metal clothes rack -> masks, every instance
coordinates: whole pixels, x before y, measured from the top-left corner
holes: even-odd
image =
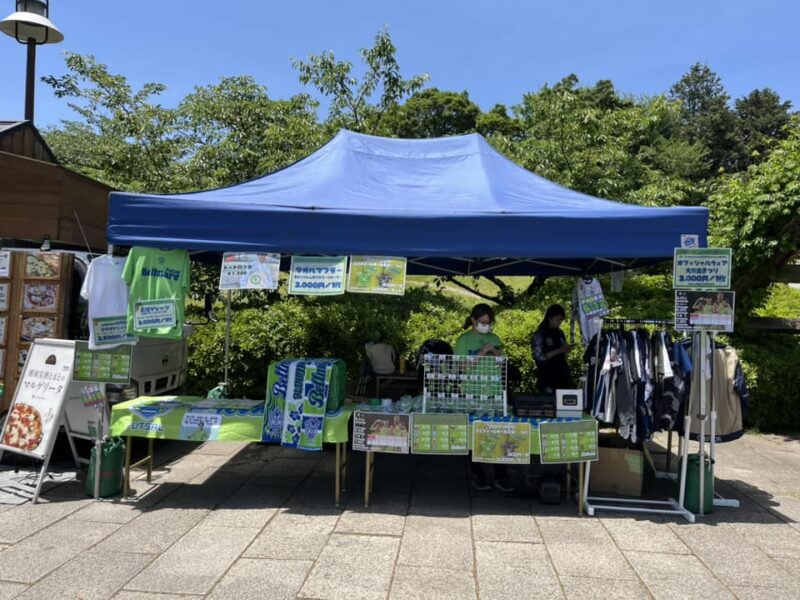
[[[591,467],[591,462],[587,462],[583,475],[584,481],[582,502],[588,515],[594,516],[596,511],[600,510],[624,512],[643,514],[661,514],[682,516],[691,523],[695,523],[695,515],[684,507],[688,457],[688,443],[683,443],[681,450],[681,461],[678,499],[670,498],[666,501],[646,500],[635,498],[617,498],[611,497],[589,496],[589,487]],[[664,319],[611,319],[601,319],[601,328],[606,325],[671,325],[675,321]],[[598,333],[595,351],[595,378],[600,374],[599,353],[601,333]],[[684,425],[685,430],[689,432],[690,418],[687,414]]]

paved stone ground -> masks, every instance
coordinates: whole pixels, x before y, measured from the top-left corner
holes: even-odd
[[[48,484],[43,504],[0,505],[0,598],[159,600],[180,599],[469,599],[566,598],[571,599],[800,598],[800,440],[754,435],[719,447],[717,490],[742,502],[741,509],[719,509],[694,525],[668,518],[605,514],[598,518],[577,518],[575,502],[546,507],[534,499],[496,493],[474,493],[466,483],[464,458],[378,457],[373,507],[363,509],[363,455],[352,456],[349,496],[343,510],[332,507],[334,454],[300,454],[262,445],[163,443],[157,449],[162,462],[151,487],[138,479],[135,502],[86,500],[78,482]]]

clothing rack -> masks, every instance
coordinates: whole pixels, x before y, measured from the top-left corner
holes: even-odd
[[[603,325],[670,325],[674,324],[674,319],[637,319],[615,318],[611,318],[607,319],[601,319]]]

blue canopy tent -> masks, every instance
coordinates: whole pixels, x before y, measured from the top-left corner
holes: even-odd
[[[111,244],[211,251],[277,252],[286,255],[376,255],[409,257],[409,274],[554,275],[592,273],[641,266],[671,259],[682,234],[697,234],[705,246],[709,211],[694,207],[656,208],[611,202],[567,189],[524,169],[500,154],[478,134],[434,139],[411,140],[374,137],[343,130],[319,150],[284,169],[238,185],[194,193],[164,195],[111,192],[110,197],[108,239]]]

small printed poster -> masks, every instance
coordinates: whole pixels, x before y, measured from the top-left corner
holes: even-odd
[[[707,289],[729,289],[731,284],[732,258],[732,251],[728,248],[675,248],[674,255],[673,288],[678,289],[700,290]]]
[[[174,328],[177,324],[177,318],[176,301],[173,299],[161,299],[155,300],[139,301],[134,304],[134,331],[145,331],[150,329],[165,328]]]
[[[691,291],[675,290],[675,328],[680,331],[702,331],[733,332],[734,328],[735,306],[735,292],[715,290],[707,291]]]
[[[395,295],[404,295],[406,282],[406,273],[407,259],[402,257],[350,256],[349,273],[347,287],[347,292]]]
[[[103,317],[92,319],[95,347],[112,346],[122,344],[132,344],[136,342],[136,337],[127,333],[127,315]]]
[[[222,423],[222,415],[211,413],[190,412],[184,415],[181,423],[180,434],[180,439],[184,440],[202,442],[210,440],[217,440],[219,436],[220,427]]]
[[[5,372],[5,349],[0,348],[0,379],[4,378]],[[2,400],[3,394],[4,389],[0,389],[0,400]],[[2,385],[1,381],[0,385]]]
[[[73,376],[73,381],[122,384],[130,382],[131,356],[131,346],[120,346],[115,348],[90,350],[86,341],[75,341],[75,356]]]
[[[278,288],[281,255],[269,253],[264,254],[256,253],[224,253],[222,261],[219,288],[221,290],[254,289],[273,290]]]
[[[10,283],[0,283],[0,311],[7,311],[9,307],[9,303]]]
[[[102,386],[94,384],[94,385],[83,386],[81,390],[81,400],[84,407],[95,407],[104,404],[106,399]]]
[[[345,277],[347,269],[347,256],[333,257],[302,257],[296,256],[292,258],[290,271],[289,294],[298,295],[339,295],[345,292]]]
[[[407,454],[409,449],[410,416],[406,414],[372,412],[362,411],[355,411],[353,418],[353,449],[361,451]]]
[[[6,341],[7,319],[9,319],[5,316],[0,316],[0,346],[5,345]]]
[[[530,439],[531,427],[529,422],[483,421],[474,421],[472,425],[473,429],[472,449],[472,462],[503,464],[530,464]]]
[[[413,413],[412,418],[412,453],[419,454],[448,455],[467,455],[469,451],[468,439],[469,419],[468,414],[439,414],[433,413],[429,414]]]
[[[597,421],[593,419],[562,422],[543,422],[539,424],[539,430],[541,457],[541,463],[546,464],[571,463],[579,462],[594,461],[598,460],[598,436]]]
[[[603,294],[596,294],[594,295],[584,296],[580,298],[581,311],[585,314],[587,318],[599,318],[605,316],[610,312],[609,310],[608,303]]]
[[[11,252],[7,250],[2,250],[4,251],[0,251],[0,278],[10,278],[11,274]]]
[[[26,256],[25,277],[37,279],[57,279],[60,274],[60,254],[49,252],[27,252]]]
[[[699,248],[699,235],[695,234],[681,234],[681,248]]]
[[[20,340],[29,342],[41,338],[53,338],[58,337],[57,319],[52,317],[24,317],[22,320],[20,335]]]
[[[57,312],[59,296],[59,284],[25,284],[23,290],[23,310],[29,311],[46,312]]]

